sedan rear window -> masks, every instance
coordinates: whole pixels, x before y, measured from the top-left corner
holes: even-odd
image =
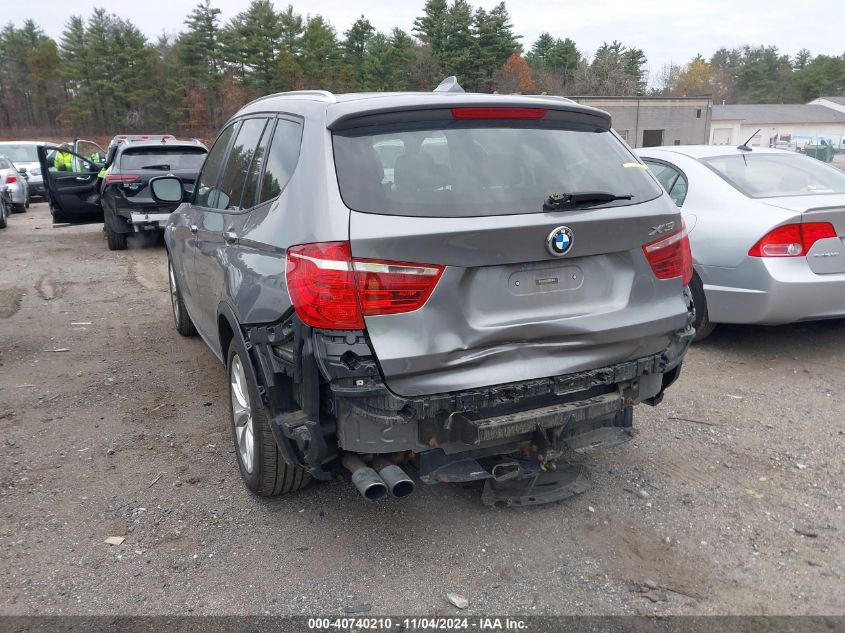
[[[374,133],[335,133],[334,138],[335,160],[340,192],[345,204],[354,210],[382,214],[428,217],[469,217],[543,212],[543,204],[552,193],[603,192],[627,198],[591,205],[604,207],[636,204],[659,197],[662,189],[645,172],[644,167],[610,131],[453,123],[440,129],[381,131]]]
[[[0,143],[0,154],[5,154],[12,162],[38,162],[37,146],[30,144]]]
[[[140,147],[124,150],[120,160],[120,170],[142,170],[161,171],[194,170],[198,171],[201,167],[207,152],[203,147],[172,147],[168,148],[152,147]]]
[[[699,159],[706,165],[739,191],[752,198],[765,198],[785,196],[797,196],[845,193],[845,173],[813,158],[794,154],[755,153],[754,152]]]

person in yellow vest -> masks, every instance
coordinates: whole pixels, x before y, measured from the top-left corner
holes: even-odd
[[[54,159],[54,167],[56,171],[73,171],[73,155],[68,151],[70,148],[69,144],[65,143],[60,146],[60,148],[55,152]]]

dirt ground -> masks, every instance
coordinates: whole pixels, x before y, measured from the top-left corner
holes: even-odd
[[[634,442],[588,458],[595,485],[587,493],[563,503],[523,509],[492,509],[481,506],[479,486],[422,486],[408,500],[366,503],[346,480],[314,485],[299,493],[273,500],[254,498],[240,483],[229,429],[224,371],[199,339],[182,339],[173,328],[167,289],[165,253],[160,243],[140,244],[125,252],[109,253],[99,225],[53,229],[45,204],[13,216],[0,241],[0,614],[343,614],[348,607],[375,614],[454,614],[445,592],[466,596],[471,614],[845,614],[845,524],[843,510],[845,419],[845,332],[842,321],[771,328],[723,327],[689,354],[682,377],[659,408],[637,407]],[[125,536],[121,546],[104,543],[109,536]]]

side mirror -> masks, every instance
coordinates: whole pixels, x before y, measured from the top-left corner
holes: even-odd
[[[151,179],[149,184],[153,199],[157,202],[169,204],[181,203],[184,196],[184,192],[181,180],[174,176],[162,176]]]
[[[18,171],[20,174],[26,174],[27,172],[27,171],[26,167],[20,167],[19,166]]]

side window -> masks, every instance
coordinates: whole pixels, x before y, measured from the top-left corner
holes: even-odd
[[[197,182],[193,203],[199,206],[216,208],[219,195],[216,187],[221,166],[231,139],[237,124],[232,124],[223,131],[208,154]]]
[[[687,181],[684,175],[674,168],[666,164],[644,159],[645,163],[678,207],[682,206],[687,194]]]
[[[687,180],[683,174],[680,174],[669,193],[672,199],[678,207],[682,207],[686,198],[688,186]]]
[[[246,119],[242,124],[230,151],[220,179],[220,193],[215,208],[229,210],[239,210],[243,208],[241,204],[248,172],[268,119],[262,118],[254,119]]]
[[[299,123],[283,119],[278,119],[267,156],[266,165],[262,181],[258,204],[277,197],[287,184],[295,168],[299,158],[302,133],[302,127]]]
[[[243,197],[241,203],[242,209],[248,209],[257,205],[259,196],[258,185],[260,177],[264,169],[266,152],[273,132],[273,121],[271,120],[266,126],[258,146],[255,152],[245,181]]]
[[[9,169],[10,165],[8,163],[4,158],[0,157],[0,169]]]

